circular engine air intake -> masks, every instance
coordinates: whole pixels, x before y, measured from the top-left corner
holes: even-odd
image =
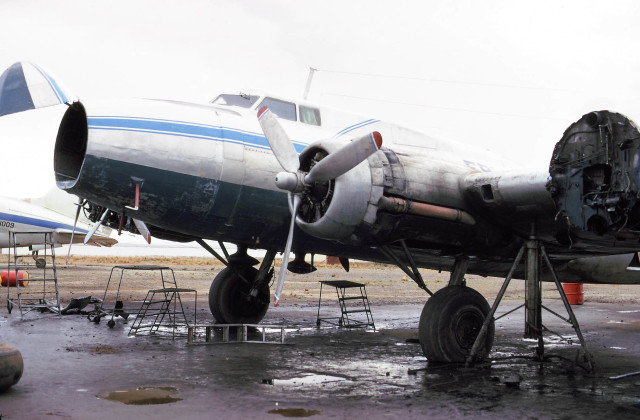
[[[373,187],[371,179],[371,168],[366,159],[354,168],[337,178],[326,181],[313,182],[302,194],[301,203],[297,215],[297,225],[307,233],[320,238],[334,240],[348,240],[361,223],[374,223],[376,211],[368,211],[372,203],[377,203],[382,193],[382,189]],[[330,153],[340,148],[345,143],[335,140],[325,140],[309,146],[300,156],[301,170],[308,171]],[[373,219],[369,219],[371,214]]]

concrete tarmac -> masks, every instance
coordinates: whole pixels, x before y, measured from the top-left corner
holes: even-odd
[[[640,371],[640,308],[631,304],[588,303],[575,309],[588,345],[596,360],[596,372],[590,373],[573,362],[580,349],[572,328],[548,313],[543,314],[544,325],[574,338],[573,344],[563,343],[550,333],[545,336],[547,361],[541,364],[533,359],[536,343],[522,339],[523,317],[522,309],[496,322],[496,337],[489,362],[468,368],[458,365],[430,365],[422,355],[416,331],[422,305],[417,303],[375,305],[372,309],[377,329],[347,329],[330,326],[316,327],[316,302],[286,304],[269,312],[264,322],[288,326],[285,344],[186,344],[186,338],[162,338],[155,336],[128,337],[129,325],[118,318],[114,329],[107,328],[106,319],[97,325],[81,315],[60,316],[33,312],[21,319],[19,312],[0,312],[0,341],[16,347],[22,352],[25,368],[21,381],[7,392],[0,394],[0,419],[48,419],[187,418],[191,419],[312,417],[317,418],[517,418],[540,419],[587,418],[640,418],[640,375],[613,380],[609,377]],[[499,309],[501,314],[521,303],[510,300]],[[559,299],[547,304],[559,313],[563,311]],[[202,334],[195,341],[204,342]]]

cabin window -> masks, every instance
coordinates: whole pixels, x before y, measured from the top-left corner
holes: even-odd
[[[278,117],[289,120],[296,121],[297,119],[296,111],[296,107],[294,103],[287,102],[280,100],[272,98],[266,97],[257,108],[260,109],[264,106],[266,106]]]
[[[300,121],[307,124],[319,126],[321,125],[321,118],[319,109],[300,105],[299,107]]]
[[[243,94],[221,94],[210,102],[215,105],[232,106],[236,106],[244,108],[250,108],[259,98],[259,96]]]

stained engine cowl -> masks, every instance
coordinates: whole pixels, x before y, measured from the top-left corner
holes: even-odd
[[[382,182],[373,181],[383,177],[375,175],[382,170],[372,166],[368,161],[376,159],[374,155],[346,173],[333,180],[322,182],[316,182],[303,193],[301,205],[297,215],[297,225],[307,233],[323,239],[336,240],[343,242],[356,243],[361,240],[356,233],[358,227],[375,223],[377,211],[376,204],[383,193]],[[312,144],[300,155],[301,167],[302,171],[309,171],[311,167],[328,154],[338,150],[345,143],[337,140],[323,140]]]

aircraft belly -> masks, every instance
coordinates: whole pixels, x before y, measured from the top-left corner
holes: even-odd
[[[129,216],[137,217],[149,224],[195,237],[218,239],[248,243],[259,243],[266,240],[270,243],[284,243],[286,239],[286,229],[289,219],[289,212],[285,193],[196,176],[109,159],[87,155],[85,159],[85,171],[82,178],[74,187],[84,198],[116,211],[121,211],[125,206],[133,204],[134,188],[131,177],[144,180],[140,193],[140,209],[136,212],[128,212]]]

